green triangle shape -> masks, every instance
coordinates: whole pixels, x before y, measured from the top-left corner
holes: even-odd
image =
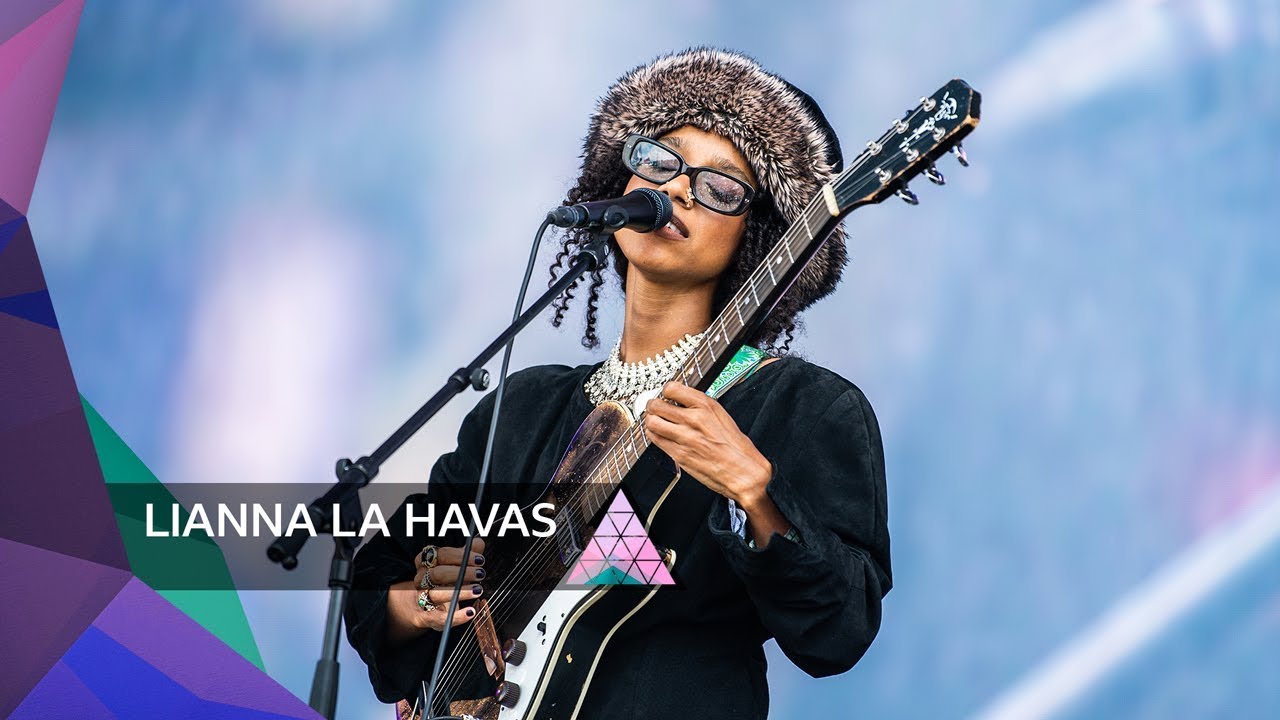
[[[165,545],[169,550],[157,552],[155,543],[146,543],[145,519],[121,512],[121,494],[146,493],[165,505],[176,502],[173,496],[82,395],[82,404],[100,466],[116,511],[116,518],[133,574],[153,588],[165,586],[165,574],[181,564],[187,568],[196,567],[207,577],[216,578],[225,590],[156,590],[161,596],[265,672],[264,664],[220,549],[211,540],[193,537]],[[142,507],[136,501],[124,504],[128,507]]]
[[[604,570],[593,577],[585,584],[593,585],[638,585],[642,583],[614,566],[610,565]]]

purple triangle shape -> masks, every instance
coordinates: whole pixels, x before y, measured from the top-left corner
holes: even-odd
[[[47,289],[34,292],[10,297],[0,297],[0,311],[9,315],[40,324],[55,329],[59,329],[57,323]]]
[[[282,686],[135,577],[99,615],[92,625],[132,653],[200,698],[264,712],[278,713],[294,717],[310,717],[312,712],[305,704]]]
[[[7,203],[3,198],[0,198],[0,225],[8,225],[14,221],[24,218],[24,214],[20,212]]]
[[[80,408],[80,400],[73,381],[60,334],[56,330],[0,313],[0,396],[6,399],[0,406],[0,431],[37,421],[59,413]]]
[[[6,717],[52,667],[131,578],[130,572],[0,538],[0,576],[6,579],[0,586],[0,634],[13,649],[22,648],[0,676],[0,717]]]
[[[64,662],[57,662],[10,716],[10,720],[41,720],[58,717],[93,718],[110,718],[113,714]]]
[[[19,477],[3,483],[3,495],[0,501],[0,537],[125,570],[130,569],[113,509],[89,433],[83,409],[79,406],[52,416],[0,431],[0,457],[22,457],[26,463],[42,468],[39,479]]]
[[[25,218],[20,216],[14,220],[5,221],[0,217],[0,267],[2,267],[4,262],[3,257],[3,252],[20,227],[25,224]]]
[[[46,290],[47,288],[29,226],[23,218],[4,226],[12,229],[12,235],[5,244],[4,229],[0,229],[0,297],[4,297]]]

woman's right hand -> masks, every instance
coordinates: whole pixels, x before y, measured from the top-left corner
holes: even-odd
[[[425,567],[422,551],[414,555],[417,571],[413,580],[390,585],[388,596],[388,633],[393,641],[403,641],[422,634],[426,630],[442,630],[448,618],[447,609],[462,565],[463,547],[437,546],[434,568]],[[478,581],[484,578],[484,540],[475,537],[472,544],[472,559],[468,563],[459,599],[459,606],[452,615],[452,626],[468,623],[474,616],[476,609],[468,606],[470,602],[479,598],[483,591]],[[430,603],[425,610],[420,606],[419,598],[424,589],[423,577],[430,576],[430,584],[435,586],[426,590]]]

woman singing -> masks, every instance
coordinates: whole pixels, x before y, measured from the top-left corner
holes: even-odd
[[[623,330],[607,359],[591,366],[538,366],[512,374],[507,383],[492,459],[489,501],[532,503],[554,473],[577,428],[596,405],[612,399],[632,408],[660,459],[681,469],[680,528],[650,529],[653,543],[684,548],[671,573],[678,585],[663,588],[615,631],[600,657],[577,716],[583,718],[765,718],[769,706],[763,643],[772,637],[790,660],[815,678],[846,672],[863,656],[879,630],[882,598],[892,587],[881,437],[871,406],[858,387],[835,373],[788,354],[799,312],[834,290],[846,259],[843,231],[834,232],[734,360],[748,369],[718,399],[670,380],[731,298],[842,164],[838,139],[812,98],[739,53],[700,48],[660,58],[629,72],[607,91],[589,123],[582,171],[565,204],[617,197],[638,188],[653,188],[675,204],[672,222],[652,232],[617,231],[611,253],[625,299]],[[348,638],[367,663],[375,692],[383,701],[413,700],[430,673],[442,627],[451,622],[463,635],[485,590],[484,543],[477,538],[465,575],[463,602],[451,617],[445,612],[463,560],[459,536],[373,538],[356,556],[357,587],[347,608]],[[441,457],[430,472],[430,493],[437,498],[478,479],[494,398],[490,394],[464,419],[456,450]],[[671,473],[642,472],[639,464],[622,485],[640,518],[646,517]],[[597,301],[604,277],[596,270],[589,283],[584,344],[596,348]],[[587,238],[585,231],[565,233],[552,276]],[[553,321],[559,327],[570,300],[561,301]],[[456,494],[468,503],[473,486]]]

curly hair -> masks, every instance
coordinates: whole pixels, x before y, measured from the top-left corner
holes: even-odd
[[[581,174],[563,202],[568,205],[622,196],[631,175],[621,160],[622,143],[631,131],[657,138],[686,124],[725,137],[741,151],[760,181],[759,195],[750,208],[739,247],[713,293],[712,315],[718,315],[784,234],[790,222],[842,165],[838,138],[812,98],[743,54],[709,48],[697,48],[662,57],[627,73],[605,94],[592,118],[584,144]],[[801,272],[786,294],[745,341],[778,355],[787,354],[799,326],[798,313],[835,290],[847,259],[843,230],[837,227]],[[599,269],[590,272],[583,346],[598,348],[597,317],[603,275]],[[590,240],[590,231],[579,229],[565,232],[549,272],[553,285],[573,255]],[[560,327],[582,281],[580,277],[554,305],[553,325]],[[626,292],[627,260],[613,239],[609,242],[621,291]]]

